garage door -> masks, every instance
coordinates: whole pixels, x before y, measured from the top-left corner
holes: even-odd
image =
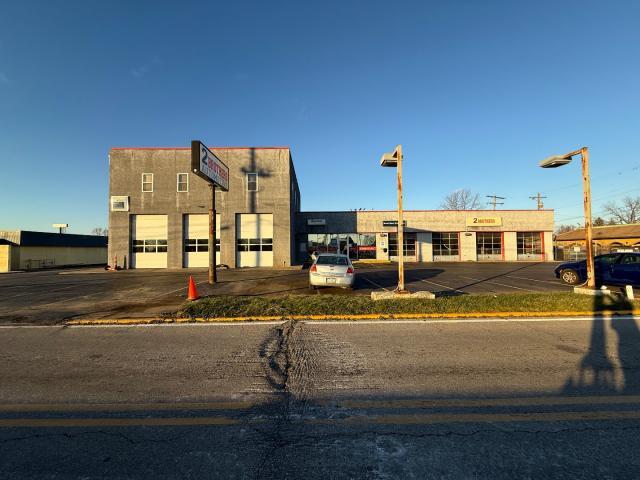
[[[236,263],[238,267],[273,267],[273,214],[236,214],[236,220],[237,250],[237,256]]]
[[[167,215],[132,215],[132,249],[131,268],[167,268]]]
[[[209,218],[208,214],[189,214],[184,216],[184,250],[183,267],[208,267],[209,263],[208,241],[209,223]],[[220,265],[220,214],[216,214],[216,264]]]

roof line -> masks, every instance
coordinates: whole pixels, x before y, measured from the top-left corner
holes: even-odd
[[[258,146],[254,147],[244,146],[231,146],[227,147],[215,146],[213,147],[206,147],[212,150],[247,150],[254,149],[258,150],[275,149],[285,149],[290,150],[290,146]],[[191,147],[111,147],[110,150],[191,150]]]
[[[493,212],[497,213],[502,212],[554,212],[554,209],[515,209],[493,210],[456,210],[434,209],[408,210],[404,208],[403,212],[462,212],[466,213],[475,212]],[[302,211],[299,213],[367,213],[380,213],[397,212],[397,210],[389,209],[391,210],[363,210],[319,211]]]

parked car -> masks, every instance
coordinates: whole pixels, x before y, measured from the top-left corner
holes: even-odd
[[[596,283],[600,285],[607,285],[620,286],[631,285],[640,287],[640,252],[632,253],[613,253],[601,255],[594,257],[595,275]],[[556,267],[555,272],[556,277],[561,279],[566,283],[572,285],[580,284],[586,282],[587,278],[586,271],[586,260],[563,263]]]
[[[309,271],[309,289],[315,289],[321,286],[326,286],[348,288],[352,288],[355,280],[355,270],[348,256],[341,254],[337,254],[319,253]]]

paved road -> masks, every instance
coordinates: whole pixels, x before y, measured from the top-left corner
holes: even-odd
[[[156,316],[177,310],[185,299],[189,275],[193,275],[202,295],[275,295],[308,293],[308,271],[275,269],[249,269],[221,271],[219,277],[220,283],[211,289],[206,283],[207,273],[202,269],[170,271],[166,270],[133,270],[118,272],[106,272],[100,269],[70,269],[62,271],[50,271],[4,274],[0,276],[0,324],[15,323],[57,324],[69,319],[82,317],[115,318],[138,316]],[[420,263],[406,265],[406,285],[411,291],[428,290],[440,295],[454,295],[479,293],[569,291],[568,287],[554,277],[553,270],[555,263]],[[358,274],[354,292],[333,288],[318,290],[315,294],[369,294],[372,290],[393,289],[397,283],[396,265],[370,265],[357,267]]]
[[[640,319],[617,317],[608,320],[476,321],[312,323],[122,327],[13,327],[0,329],[0,478],[90,478],[119,476],[125,478],[587,478],[637,478],[640,462]]]

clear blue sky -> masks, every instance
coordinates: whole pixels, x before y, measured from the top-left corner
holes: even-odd
[[[300,184],[303,210],[385,209],[395,207],[394,170],[378,167],[379,155],[402,142],[405,152],[405,208],[436,209],[447,192],[460,188],[507,197],[505,208],[535,208],[529,197],[539,191],[548,197],[545,205],[556,210],[556,223],[576,223],[582,214],[579,164],[551,171],[536,167],[541,158],[587,145],[591,148],[594,215],[601,213],[603,203],[629,194],[640,195],[640,156],[637,145],[640,134],[640,1],[322,1],[117,2],[95,1],[1,1],[0,34],[0,228],[51,230],[51,223],[68,221],[76,234],[107,225],[108,149],[112,146],[186,146],[195,138],[212,145],[291,145]]]

